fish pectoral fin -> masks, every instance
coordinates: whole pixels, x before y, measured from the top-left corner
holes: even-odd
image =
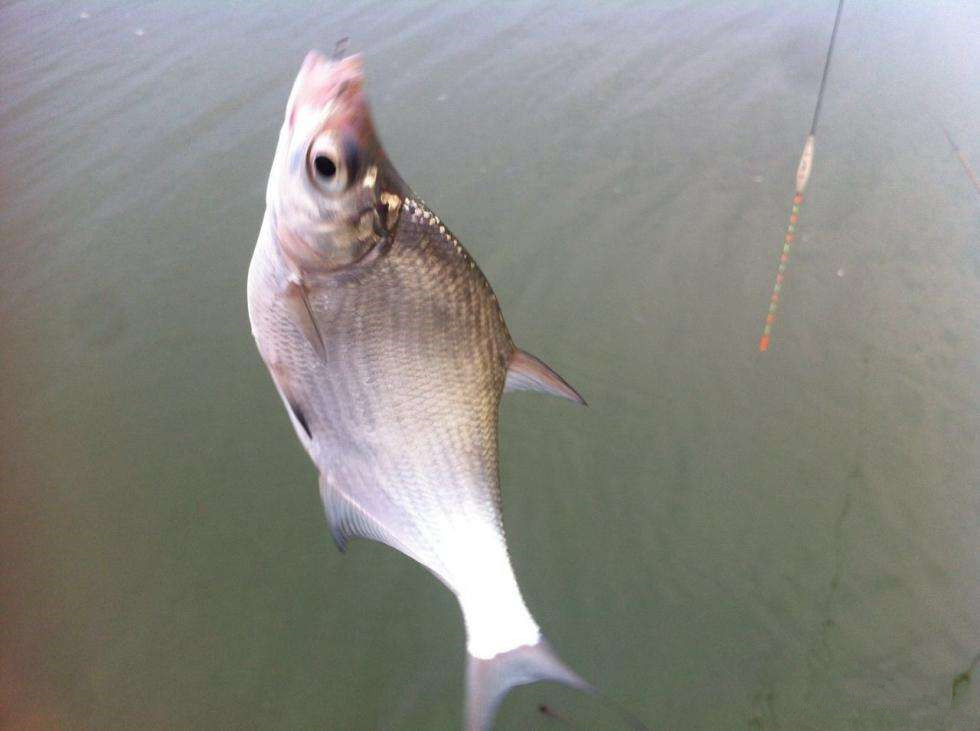
[[[302,283],[291,279],[286,286],[282,296],[289,318],[309,342],[318,356],[325,359],[325,347],[308,300],[306,289]]]
[[[564,398],[582,405],[587,404],[580,394],[557,373],[541,360],[523,350],[515,349],[508,366],[504,392],[520,390],[527,390],[540,391]]]
[[[354,497],[334,485],[321,474],[319,484],[322,501],[324,505],[331,534],[336,545],[341,552],[346,552],[347,543],[352,538],[358,537],[377,541],[401,550],[401,544],[393,534],[384,527],[379,516],[373,512],[370,505],[363,504]]]

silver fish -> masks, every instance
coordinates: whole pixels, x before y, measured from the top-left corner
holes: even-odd
[[[522,599],[508,556],[501,520],[497,441],[498,405],[504,390],[542,390],[584,404],[578,393],[541,361],[514,346],[488,281],[449,229],[402,180],[380,146],[364,96],[362,63],[357,56],[328,59],[313,51],[305,59],[289,98],[267,189],[266,210],[248,276],[248,309],[253,335],[300,440],[316,466],[331,533],[342,551],[350,538],[361,537],[385,543],[424,565],[458,597],[467,633],[466,729],[489,729],[498,704],[512,686],[551,679],[592,693],[593,688],[559,660],[547,643]]]

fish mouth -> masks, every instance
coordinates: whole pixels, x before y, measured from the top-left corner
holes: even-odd
[[[364,74],[361,55],[351,55],[336,59],[332,59],[315,50],[311,50],[305,57],[297,78],[294,90],[294,107],[305,106],[322,109],[331,104],[348,107],[359,106],[358,102],[362,102]]]
[[[295,81],[289,104],[288,121],[290,134],[295,132],[298,124],[303,125],[303,134],[308,140],[328,130],[336,134],[337,138],[351,143],[351,148],[365,154],[380,147],[377,143],[364,90],[364,70],[361,55],[351,55],[338,58],[330,58],[315,50],[307,54]]]

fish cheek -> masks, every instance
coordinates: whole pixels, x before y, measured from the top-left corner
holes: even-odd
[[[376,238],[370,223],[363,223],[363,217],[359,217],[353,222],[349,222],[337,227],[321,237],[314,246],[319,256],[318,268],[323,268],[327,270],[337,270],[355,264],[367,254],[373,246]]]

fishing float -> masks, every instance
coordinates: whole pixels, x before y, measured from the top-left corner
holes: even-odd
[[[769,349],[772,329],[775,319],[785,274],[787,267],[799,217],[804,198],[803,194],[810,177],[813,161],[816,130],[826,85],[831,58],[843,8],[843,0],[839,0],[815,107],[811,125],[797,169],[795,189],[790,216],[781,251],[775,279],[763,330],[758,346],[760,352],[765,352]]]

